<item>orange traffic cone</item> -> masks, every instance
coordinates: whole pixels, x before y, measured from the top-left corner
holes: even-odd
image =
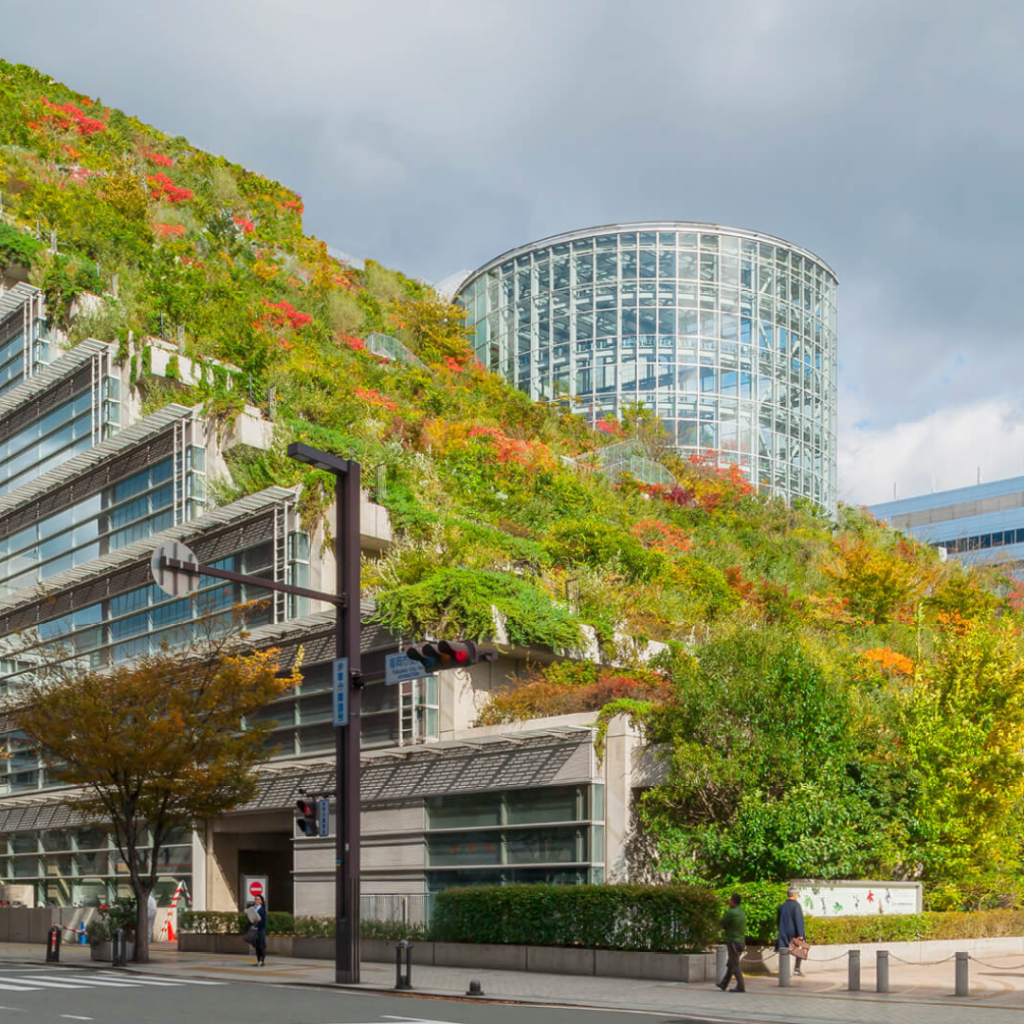
[[[171,942],[176,942],[177,938],[174,931],[172,917],[170,914],[167,919],[168,941]]]

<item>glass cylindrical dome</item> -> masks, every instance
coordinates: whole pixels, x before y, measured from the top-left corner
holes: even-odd
[[[836,507],[836,278],[829,266],[812,253],[779,238],[737,228],[685,222],[656,222],[605,226],[551,237],[507,252],[469,275],[455,297],[466,310],[479,360],[540,402],[574,395],[579,410],[595,423],[637,402],[657,413],[675,444],[683,453],[717,453],[722,462],[738,463],[756,485],[788,499],[803,497],[831,511]]]

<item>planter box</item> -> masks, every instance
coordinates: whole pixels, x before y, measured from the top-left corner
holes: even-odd
[[[298,958],[333,960],[335,955],[335,939],[328,937],[305,937],[295,936],[292,941],[292,955]]]
[[[113,962],[113,945],[111,940],[100,943],[91,946],[91,960],[102,962]],[[132,960],[134,956],[134,942],[128,942],[126,956],[128,961]]]
[[[527,947],[518,945],[451,943],[438,942],[434,944],[434,965],[464,967],[470,968],[527,971]]]
[[[525,946],[527,967],[528,971],[545,973],[594,976],[596,972],[596,950],[579,948],[545,947]]]
[[[657,952],[596,950],[595,955],[595,973],[599,976],[671,981],[687,983],[699,983],[714,978],[715,955],[702,953],[694,954],[678,954]]]
[[[360,946],[360,957],[362,961],[366,962],[395,964],[395,951],[399,940],[363,939]],[[413,948],[412,957],[413,966],[423,965],[428,966],[434,965],[434,943],[426,941],[416,941],[411,943]]]
[[[252,954],[252,947],[248,945],[240,935],[199,934],[195,933],[179,933],[178,946],[179,951],[190,952],[245,955]]]

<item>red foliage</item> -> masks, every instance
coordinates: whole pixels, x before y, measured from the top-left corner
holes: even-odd
[[[154,224],[154,231],[161,237],[166,238],[175,237],[180,238],[185,235],[187,229],[182,225],[172,225],[161,223]]]
[[[298,311],[289,303],[283,300],[278,303],[272,303],[264,297],[261,300],[266,309],[262,316],[262,321],[272,323],[278,326],[290,326],[295,329],[299,328],[308,324],[312,321],[312,315]]]
[[[150,162],[159,166],[168,167],[174,166],[174,160],[167,156],[143,148],[140,153]]]
[[[356,396],[372,405],[378,406],[391,411],[396,411],[398,407],[396,403],[372,389],[360,388],[356,388],[355,392]]]
[[[740,598],[746,602],[750,602],[756,599],[755,584],[744,578],[741,566],[733,566],[725,569],[724,573],[727,583]]]
[[[304,211],[304,205],[300,199],[285,201],[282,205],[286,208],[292,210],[301,215]]]
[[[622,436],[624,432],[621,424],[615,417],[608,414],[603,419],[596,422],[595,426],[597,430],[603,433],[615,436]]]
[[[239,227],[244,234],[252,233],[256,230],[256,226],[254,222],[240,216],[235,216],[233,219],[235,224]]]
[[[345,344],[354,351],[366,350],[366,345],[364,340],[355,336],[343,335],[339,335],[338,342]]]
[[[79,136],[89,136],[105,131],[107,126],[103,120],[90,117],[71,102],[61,105],[53,103],[44,96],[40,98],[44,106],[53,112],[42,116],[41,121],[58,130],[67,130],[74,129]],[[37,129],[41,126],[34,122],[30,122],[30,127]]]
[[[446,367],[450,372],[459,373],[464,373],[464,368],[454,357],[448,356],[446,358]]]
[[[638,521],[632,528],[633,533],[645,548],[652,549],[657,549],[673,553],[682,553],[692,549],[693,543],[690,537],[679,528],[654,519]]]
[[[165,199],[172,204],[176,204],[188,201],[194,196],[192,190],[178,186],[165,174],[160,173],[147,176],[147,180],[152,187],[151,197],[155,199]]]

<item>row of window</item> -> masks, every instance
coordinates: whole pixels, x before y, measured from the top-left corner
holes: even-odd
[[[19,331],[0,348],[0,394],[5,393],[23,381],[25,372],[25,342],[24,331]],[[33,339],[31,349],[32,371],[36,370],[49,362],[51,349],[49,340],[46,336],[45,323],[37,319],[33,321],[31,329]]]
[[[94,409],[94,397],[91,390],[82,393],[51,411],[0,444],[0,494],[6,494],[22,484],[39,476],[89,448],[115,429],[120,420],[119,381],[108,377],[103,380],[104,396],[99,409]],[[94,430],[98,419],[101,427],[99,438]]]
[[[174,469],[173,459],[166,459],[27,528],[0,540],[0,585],[12,590],[37,582],[116,550],[142,538],[176,525]],[[181,506],[186,519],[200,514],[205,500],[205,486],[202,472],[205,454],[202,448],[189,449],[188,464],[198,471],[188,472],[185,489],[186,499]]]
[[[1024,529],[1013,529],[1009,530],[998,531],[950,540],[933,542],[934,547],[943,548],[950,553],[962,553],[1006,546],[1016,544],[1024,544]]]
[[[477,316],[482,312],[481,299],[491,311],[537,294],[604,284],[635,287],[638,282],[667,281],[697,282],[743,288],[784,302],[791,302],[822,319],[822,311],[834,298],[834,292],[819,279],[780,267],[773,263],[704,251],[700,252],[670,249],[623,249],[618,251],[600,252],[594,257],[590,253],[536,260],[532,266],[500,277],[492,271],[486,286],[472,291]],[[465,302],[471,296],[467,289]]]

